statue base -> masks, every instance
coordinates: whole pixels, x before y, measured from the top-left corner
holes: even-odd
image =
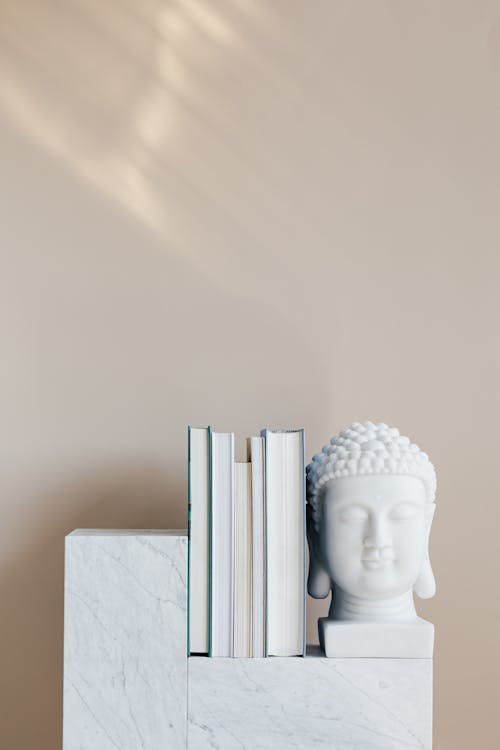
[[[370,623],[347,621],[337,621],[319,617],[318,624],[320,645],[327,657],[344,658],[402,658],[429,659],[433,657],[434,634],[434,625],[420,618],[412,622],[390,623],[386,622]]]

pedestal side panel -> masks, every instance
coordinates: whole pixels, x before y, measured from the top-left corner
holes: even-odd
[[[184,748],[186,744],[187,636],[187,538],[183,533],[81,531],[66,537],[64,675],[64,750],[164,750],[168,748]]]
[[[400,750],[414,748],[430,750],[432,743],[432,659],[328,659],[320,657],[252,659],[214,659],[191,657],[188,662],[188,750],[247,748],[253,750],[299,748],[303,750],[322,747],[337,750]]]

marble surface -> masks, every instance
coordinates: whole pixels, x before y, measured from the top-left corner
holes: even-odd
[[[187,537],[185,532],[83,530],[74,532],[66,538],[65,585],[64,698],[64,750],[161,750],[186,747],[187,633],[186,619],[187,579]]]
[[[324,658],[318,648],[309,650],[307,658],[230,659],[226,658],[186,657],[187,645],[187,538],[184,532],[81,530],[66,538],[64,698],[64,750],[198,750],[320,748],[335,750],[392,750],[410,748],[430,750],[432,729],[432,659]]]
[[[235,659],[191,657],[188,662],[188,750],[245,748],[249,750],[297,748],[303,750],[322,747],[337,750],[398,750],[414,748],[430,750],[432,743],[432,659],[326,659],[315,650],[305,658]]]

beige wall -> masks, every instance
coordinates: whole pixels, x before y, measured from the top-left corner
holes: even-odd
[[[60,743],[62,646],[63,536],[76,526],[178,526],[185,523],[187,422],[238,431],[240,441],[263,426],[306,426],[310,457],[336,430],[358,418],[394,423],[429,452],[439,472],[438,510],[431,544],[439,591],[435,599],[420,605],[420,612],[437,623],[435,746],[440,750],[498,748],[499,508],[498,454],[500,165],[500,7],[498,2],[283,0],[124,0],[104,3],[96,0],[2,0],[0,30],[0,304],[1,350],[0,745],[7,750],[54,750]],[[323,608],[310,602],[310,638],[316,637],[314,619]]]

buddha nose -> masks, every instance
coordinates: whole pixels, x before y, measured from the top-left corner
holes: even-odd
[[[383,548],[392,546],[392,540],[388,532],[387,526],[383,518],[375,516],[371,516],[367,535],[364,540],[364,546],[367,548],[383,549]]]

